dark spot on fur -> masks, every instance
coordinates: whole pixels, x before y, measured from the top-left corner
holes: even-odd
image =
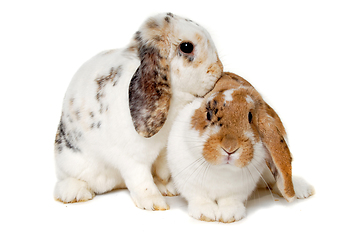
[[[158,28],[159,26],[155,19],[150,19],[147,23],[147,27],[153,29],[154,28]]]
[[[101,128],[100,127],[102,123],[99,121],[97,124],[97,128]]]
[[[211,101],[209,101],[206,106],[206,110],[207,114],[206,117],[208,121],[211,121],[211,125],[218,124],[222,118],[223,117],[217,116],[219,111],[218,104],[219,103],[215,100]],[[219,125],[222,126],[222,124]]]
[[[189,55],[185,55],[185,58],[190,62],[194,61],[194,56]]]
[[[194,55],[188,54],[183,54],[180,50],[179,48],[178,53],[178,55],[185,58],[188,62],[190,62],[194,61],[195,57]]]
[[[101,102],[99,112],[101,115],[103,112],[103,104]]]
[[[165,17],[165,21],[168,23],[170,23],[170,19],[167,15],[167,17]]]
[[[90,112],[90,117],[93,118],[95,117],[93,116],[95,116],[93,112]]]
[[[135,38],[134,39],[139,42],[143,41],[142,40],[141,33],[142,32],[138,31],[135,33]]]
[[[75,111],[76,119],[79,120],[80,120],[81,116],[80,114],[80,110],[76,110],[78,111]]]
[[[174,16],[170,11],[169,13],[168,11],[167,16],[170,16],[172,19]]]
[[[185,19],[185,21],[190,22],[198,26],[200,25],[195,22],[189,19]]]
[[[159,35],[157,35],[152,38],[156,41],[162,41],[163,40],[161,36]]]
[[[104,108],[103,99],[106,95],[104,90],[107,84],[112,84],[112,86],[116,86],[117,83],[121,75],[122,70],[122,66],[118,66],[117,68],[111,68],[109,74],[104,76],[102,76],[96,79],[95,80],[98,86],[96,94],[96,98],[100,105],[100,107],[99,111],[101,114],[105,112],[103,111],[108,111],[108,105],[105,110]]]
[[[73,120],[68,113],[67,117],[69,122],[72,123],[73,121]]]
[[[95,123],[92,123],[90,127],[92,130],[95,126]]]
[[[210,121],[211,121],[212,117],[212,112],[208,110],[207,113],[206,117],[207,115],[207,120]]]
[[[127,51],[131,52],[135,52],[136,51],[136,47],[134,46],[129,46],[127,49]]]
[[[60,153],[63,149],[63,147],[66,147],[70,149],[75,152],[80,152],[80,150],[79,148],[75,146],[74,142],[83,135],[82,134],[82,133],[75,134],[75,136],[66,130],[65,126],[62,120],[61,120],[59,124],[55,140],[55,147],[56,145],[58,150]]]
[[[113,86],[115,86],[117,81],[121,74],[122,67],[120,66],[115,69],[113,68],[110,69],[110,73],[108,75],[100,77],[94,80],[97,82],[98,86],[96,97],[97,100],[100,101],[100,98],[104,97],[105,95],[103,90],[107,83],[113,83]]]

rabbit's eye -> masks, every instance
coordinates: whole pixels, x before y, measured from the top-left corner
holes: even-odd
[[[186,54],[189,54],[193,52],[194,47],[192,43],[188,42],[184,42],[180,44],[180,51]]]
[[[253,117],[251,112],[249,112],[248,117],[249,124],[250,123],[252,123],[252,119]]]

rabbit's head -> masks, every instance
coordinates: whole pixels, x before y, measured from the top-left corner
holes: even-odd
[[[267,165],[270,169],[277,181],[278,186],[283,195],[288,201],[292,201],[295,195],[292,180],[292,170],[291,163],[292,159],[290,151],[285,140],[285,130],[280,119],[274,110],[263,100],[261,96],[247,81],[236,75],[231,73],[224,73],[211,92],[206,95],[200,107],[194,111],[191,121],[191,129],[195,129],[203,141],[202,154],[205,160],[213,165],[220,165],[229,164],[240,168],[247,167],[255,159],[264,158]]]
[[[180,94],[190,94],[193,96],[203,96],[214,87],[215,82],[219,79],[222,73],[223,69],[222,63],[219,59],[215,46],[208,32],[203,28],[193,21],[176,16],[170,13],[158,15],[150,18],[143,24],[130,45],[129,50],[136,51],[140,60],[140,64],[131,81],[129,89],[129,99],[130,111],[136,131],[141,135],[145,137],[150,137],[157,133],[166,121],[172,97],[182,96]]]

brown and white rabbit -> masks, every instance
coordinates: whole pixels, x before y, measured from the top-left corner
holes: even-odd
[[[232,222],[239,220],[245,216],[245,208],[244,203],[256,187],[259,181],[265,174],[270,169],[274,177],[272,182],[276,182],[277,187],[284,198],[290,202],[296,198],[303,198],[308,197],[314,193],[314,188],[301,178],[292,177],[292,158],[285,137],[286,133],[282,123],[275,111],[266,103],[252,85],[242,78],[232,73],[224,73],[213,89],[203,98],[199,98],[189,104],[180,112],[173,125],[168,142],[168,163],[176,187],[179,192],[189,203],[188,210],[190,215],[197,219],[208,221]]]

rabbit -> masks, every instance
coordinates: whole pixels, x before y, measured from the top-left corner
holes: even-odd
[[[121,188],[128,188],[131,198],[138,208],[149,210],[169,210],[163,194],[156,185],[152,173],[152,166],[156,166],[157,185],[169,183],[170,175],[164,153],[170,128],[178,110],[199,96],[203,96],[214,87],[215,83],[221,76],[223,68],[213,41],[207,31],[195,22],[170,13],[162,13],[148,18],[137,31],[127,47],[102,52],[87,61],[76,73],[71,81],[64,97],[61,118],[55,138],[55,164],[57,180],[54,191],[54,199],[64,203],[70,203],[91,200],[95,195]],[[161,189],[166,192],[166,185]]]
[[[314,193],[313,187],[301,178],[292,177],[292,158],[285,138],[286,134],[282,122],[276,113],[262,98],[252,85],[242,78],[226,71],[216,84],[214,89],[203,98],[198,98],[183,108],[175,120],[169,135],[167,150],[169,167],[177,190],[188,202],[188,212],[193,218],[205,221],[218,221],[227,223],[237,221],[243,218],[246,213],[244,203],[255,189],[259,181],[266,181],[266,187],[276,190],[275,181],[279,191],[289,203],[296,198],[306,198]],[[271,172],[272,179],[267,177],[266,171]]]

